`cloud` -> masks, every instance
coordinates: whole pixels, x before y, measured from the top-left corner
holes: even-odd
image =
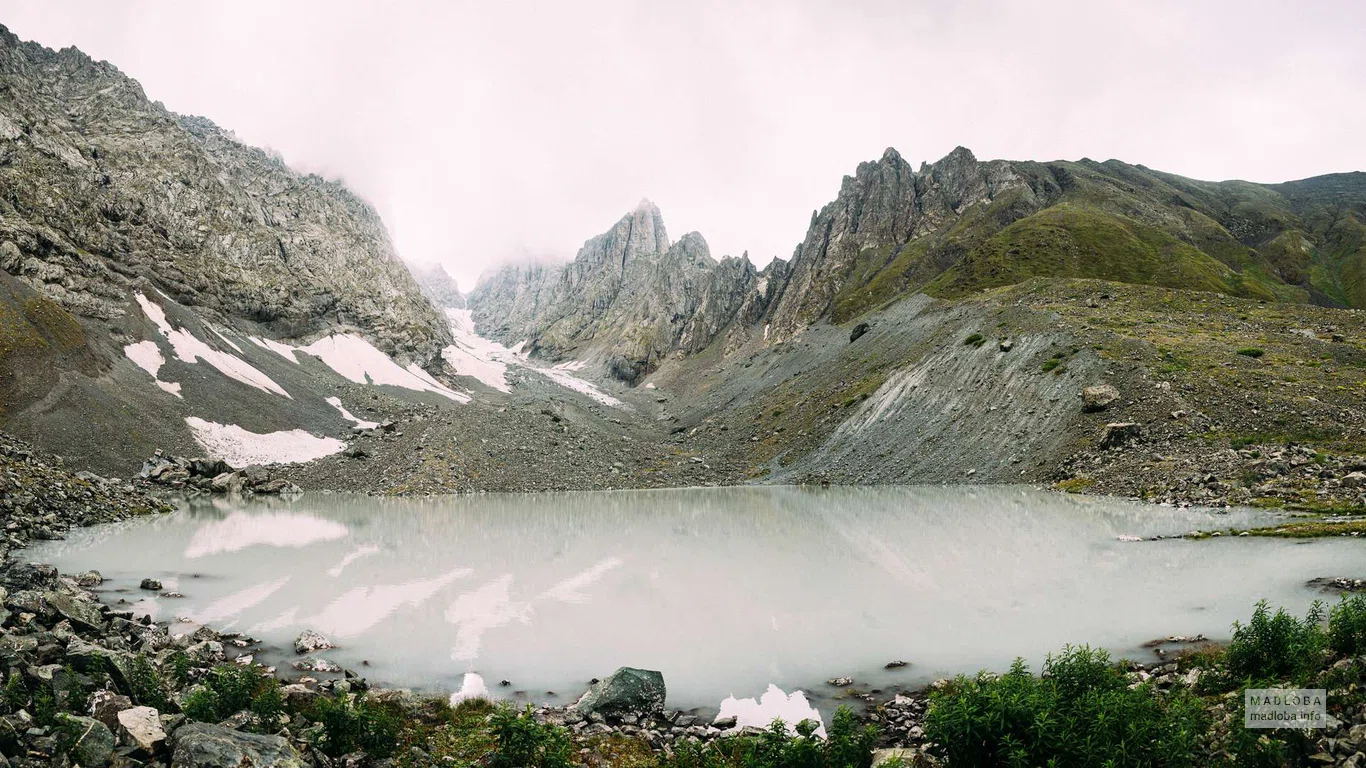
[[[207,115],[251,143],[274,148],[297,168],[344,180],[381,210],[405,259],[441,263],[466,287],[490,264],[530,256],[570,257],[586,238],[605,229],[644,195],[660,204],[673,237],[701,230],[718,256],[748,250],[756,263],[791,254],[813,210],[834,198],[841,177],[893,145],[910,161],[935,160],[960,143],[985,159],[1116,158],[1198,178],[1274,181],[1366,167],[1366,51],[1357,38],[1366,21],[1366,5],[1330,1],[1304,8],[1260,2],[1104,4],[1069,0],[1046,5],[999,2],[669,2],[499,3],[239,2],[231,4],[10,0],[4,21],[18,35],[56,48],[73,44],[120,67],[174,111]]]

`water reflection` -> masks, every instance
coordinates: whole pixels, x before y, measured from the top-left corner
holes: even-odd
[[[458,689],[471,673],[533,691],[578,695],[587,680],[626,665],[663,670],[674,706],[714,705],[730,693],[764,707],[770,682],[783,691],[820,691],[820,681],[840,674],[907,684],[947,673],[1005,666],[1018,654],[1034,660],[1068,642],[1091,642],[1122,653],[1157,635],[1202,633],[1218,637],[1261,596],[1293,608],[1314,599],[1304,580],[1360,567],[1360,542],[1322,541],[1307,545],[1248,537],[1203,542],[1118,540],[1266,522],[1268,513],[1249,510],[1218,514],[1047,493],[1021,488],[745,488],[639,492],[536,494],[410,499],[317,495],[247,504],[216,499],[169,516],[74,531],[66,541],[42,543],[29,555],[68,570],[99,569],[109,580],[106,589],[136,595],[139,579],[154,575],[185,594],[174,610],[220,627],[242,628],[284,649],[303,628],[318,629],[341,643],[326,655],[347,666],[369,659],[371,677],[382,682]],[[881,668],[895,658],[913,665],[891,674]],[[1276,569],[1252,567],[1261,558],[1275,558]]]

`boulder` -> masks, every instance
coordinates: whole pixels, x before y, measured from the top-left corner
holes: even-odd
[[[224,461],[219,459],[196,458],[190,461],[190,471],[192,475],[203,477],[214,478],[223,474],[232,472],[232,468]]]
[[[105,622],[99,604],[92,600],[79,597],[60,592],[45,593],[48,604],[60,615],[71,622],[74,628],[97,632],[103,628]]]
[[[627,715],[635,715],[642,718],[652,716],[663,710],[666,696],[666,689],[662,673],[655,671],[622,667],[606,678],[592,685],[574,706],[584,715],[600,714],[604,716],[621,717]]]
[[[252,489],[255,493],[263,495],[294,494],[302,492],[301,488],[295,484],[287,480],[278,477],[277,479],[269,480],[253,487]]]
[[[854,326],[850,333],[849,342],[852,343],[862,336],[870,329],[870,325],[864,321]]]
[[[84,588],[90,588],[98,586],[103,583],[103,577],[98,571],[90,570],[76,574],[73,578],[77,585]]]
[[[120,735],[125,743],[148,755],[155,755],[162,747],[168,737],[161,724],[158,709],[146,706],[139,706],[123,710],[117,714]]]
[[[134,707],[130,697],[107,690],[101,690],[94,693],[90,698],[89,715],[103,723],[112,730],[119,727],[118,714],[122,711]]]
[[[343,668],[339,665],[322,657],[309,656],[299,660],[294,661],[290,664],[295,670],[323,673],[339,673],[343,672]]]
[[[1142,433],[1140,425],[1133,422],[1117,422],[1107,424],[1101,436],[1100,447],[1108,449],[1117,448],[1140,438]]]
[[[69,735],[71,745],[69,753],[74,762],[85,768],[103,768],[109,764],[116,745],[113,733],[104,723],[88,717],[65,715],[61,717],[61,726]]]
[[[48,564],[36,563],[16,563],[3,573],[3,585],[11,590],[39,590],[55,588],[58,580],[58,572],[56,568]]]
[[[162,590],[163,586],[162,582],[153,578],[144,578],[140,584],[140,589],[152,591],[158,591]]]
[[[1098,412],[1107,408],[1120,397],[1120,393],[1114,386],[1107,384],[1084,387],[1081,393],[1083,404],[1083,412]]]
[[[242,768],[248,766],[252,768],[305,768],[306,764],[298,752],[281,736],[244,733],[205,723],[192,723],[183,726],[174,732],[171,768]]]
[[[306,629],[298,635],[294,642],[294,649],[297,654],[308,654],[323,650],[333,649],[335,645],[319,632],[311,629]]]
[[[239,473],[230,471],[219,474],[213,477],[210,483],[211,490],[217,493],[236,493],[241,491],[244,485],[244,479]]]
[[[123,651],[115,651],[85,641],[78,637],[72,637],[67,644],[67,661],[77,671],[98,678],[106,674],[111,677],[118,688],[125,691],[129,690],[129,672],[132,660],[131,654]]]
[[[1366,484],[1366,472],[1355,471],[1348,474],[1341,479],[1341,482],[1344,487],[1360,487]]]
[[[895,747],[874,750],[871,762],[872,768],[877,768],[888,765],[909,766],[917,764],[919,756],[915,749]]]

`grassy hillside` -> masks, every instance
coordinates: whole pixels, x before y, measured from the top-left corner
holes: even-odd
[[[1013,163],[1012,168],[1039,190],[1038,178],[1048,178],[1055,195],[1027,197],[1010,193],[969,207],[942,228],[905,242],[864,249],[831,307],[831,318],[841,323],[914,290],[952,298],[1041,276],[1087,278],[1212,291],[1248,298],[1366,309],[1366,173],[1337,174],[1271,186],[1241,181],[1203,182],[1119,162],[1081,162]]]

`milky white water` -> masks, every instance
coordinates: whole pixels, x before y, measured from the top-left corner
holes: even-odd
[[[1227,636],[1233,620],[1246,617],[1260,597],[1301,611],[1318,596],[1303,583],[1314,576],[1360,575],[1366,552],[1360,540],[1295,541],[1246,537],[1128,542],[1118,538],[1253,524],[1267,519],[1265,513],[1189,511],[1011,487],[889,487],[817,490],[782,487],[477,496],[414,500],[324,494],[267,503],[204,501],[170,515],[72,531],[67,541],[45,542],[28,553],[68,572],[94,568],[106,575],[105,600],[125,599],[161,618],[184,617],[247,633],[281,649],[303,628],[319,629],[342,646],[323,655],[387,684],[457,690],[466,672],[480,673],[497,696],[522,691],[534,699],[564,702],[621,664],[662,670],[672,707],[716,707],[725,696],[758,697],[770,685],[828,696],[825,679],[844,674],[879,686],[912,685],[955,672],[1005,668],[1017,654],[1036,662],[1067,643],[1089,643],[1150,660],[1138,644],[1169,634]],[[143,577],[157,577],[184,598],[148,598],[137,587]],[[903,670],[882,670],[894,658],[912,663]],[[257,656],[278,663],[286,654]]]

